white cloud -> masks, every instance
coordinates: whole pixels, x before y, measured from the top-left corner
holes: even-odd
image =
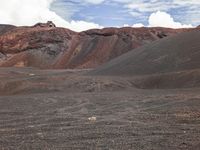
[[[176,28],[189,28],[194,27],[190,24],[182,24],[179,22],[174,21],[174,20],[171,15],[165,12],[158,11],[154,13],[153,13],[149,16],[148,23],[147,27],[159,27]],[[144,24],[140,23],[137,23],[131,26],[127,24],[124,24],[124,27],[144,27]]]
[[[200,0],[168,0],[164,1],[156,0],[99,0],[70,0],[69,3],[71,2],[76,3],[72,5],[78,5],[84,6],[89,5],[95,5],[108,2],[113,3],[120,3],[123,7],[127,9],[127,12],[131,14],[133,17],[138,18],[144,23],[147,19],[149,14],[151,14],[148,20],[150,27],[156,26],[177,28],[188,27],[192,27],[191,24],[196,25],[199,23],[199,17],[200,15],[199,10],[200,4]],[[45,22],[51,19],[58,26],[68,28],[77,31],[81,31],[93,28],[101,28],[103,27],[95,23],[81,20],[71,20],[71,17],[74,13],[79,11],[79,9],[72,8],[71,5],[66,5],[69,7],[66,11],[66,7],[62,10],[58,5],[56,9],[61,11],[55,11],[59,13],[57,14],[54,10],[50,9],[51,5],[54,1],[60,1],[58,0],[0,0],[0,24],[28,25],[33,25],[38,22]],[[166,13],[171,11],[171,9],[178,9],[180,8],[184,8],[184,15],[182,12],[178,11],[174,17],[179,19],[185,24],[175,21],[173,17]],[[130,25],[134,27],[140,27],[144,24],[138,24]],[[65,19],[64,19],[58,15],[62,15]],[[66,4],[64,1],[60,0],[62,2]]]
[[[129,10],[128,12],[135,17],[141,18],[142,15],[152,13],[157,11],[161,11],[168,12],[176,11],[176,16],[173,16],[185,23],[189,24],[198,25],[200,21],[199,22],[200,10],[199,12],[200,4],[200,0],[111,0],[111,1],[120,3],[126,8]],[[135,16],[135,15],[139,14],[137,13],[141,13],[141,16]],[[195,14],[194,12],[195,10]]]
[[[151,0],[147,1],[141,0],[135,0],[137,1],[133,1],[125,4],[125,7],[131,10],[132,10],[136,11],[135,10],[139,12],[152,12],[160,10],[161,11],[166,11],[175,7],[176,6],[172,3],[168,1],[157,1]]]
[[[165,12],[158,11],[156,12],[151,14],[149,18],[149,26],[152,27],[162,27],[177,28],[189,28],[193,26],[191,24],[187,25],[186,24],[182,24],[179,22],[174,21],[174,20],[171,16],[171,15]]]
[[[142,13],[135,12],[133,11],[128,12],[134,17],[138,17],[142,16]]]
[[[140,23],[137,23],[132,26],[133,27],[135,28],[144,27],[144,24]]]
[[[56,25],[60,27],[64,27],[77,31],[81,31],[93,28],[103,28],[99,25],[91,22],[81,21],[70,21],[70,22],[65,20],[56,14],[54,11],[50,10],[51,3],[55,0],[1,0],[0,3],[0,24],[11,24],[20,26],[23,25],[33,25],[38,22],[46,22],[49,20],[53,21]]]
[[[200,1],[198,0],[173,0],[174,3],[180,5],[200,5]]]
[[[145,21],[147,15],[157,11],[169,12],[173,12],[176,11],[176,15],[174,17],[177,19],[181,20],[182,23],[187,24],[199,25],[200,20],[199,22],[200,10],[199,12],[200,4],[200,0],[95,0],[78,0],[81,1],[89,1],[94,3],[99,4],[103,2],[107,2],[107,4],[114,4],[118,3],[119,4],[125,8],[127,12],[133,16],[138,19],[138,18],[143,21]]]
[[[90,29],[98,28],[99,29],[104,27],[97,24],[91,22],[79,21],[71,21],[69,27],[70,25],[70,29],[77,31],[84,31]]]
[[[123,0],[111,0],[114,1],[119,2],[124,4],[126,8],[133,10],[136,10],[140,12],[145,12],[162,11],[167,11],[172,9],[176,9],[186,7],[188,9],[192,8],[194,6],[200,6],[200,0],[162,0],[164,1],[158,0],[127,0],[121,1]]]
[[[88,3],[95,4],[99,4],[105,1],[106,0],[82,0]]]
[[[130,27],[130,25],[128,24],[124,24],[123,27]]]
[[[129,27],[138,28],[143,27],[145,26],[141,23],[137,23],[131,26],[128,24],[124,24],[123,27]]]

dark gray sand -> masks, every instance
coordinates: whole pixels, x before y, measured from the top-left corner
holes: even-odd
[[[1,68],[0,74],[0,150],[69,150],[73,149],[94,150],[187,150],[200,150],[200,89],[196,88],[184,89],[139,89],[134,86],[131,78],[105,77],[97,77],[83,76],[81,71],[65,71],[59,70],[55,71],[51,70],[42,71],[31,68],[20,69],[14,68]]]

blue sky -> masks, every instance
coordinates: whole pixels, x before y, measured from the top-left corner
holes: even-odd
[[[150,27],[159,26],[164,27],[179,28],[183,28],[194,27],[200,24],[200,0],[0,0],[0,24],[11,24],[19,26],[26,25],[32,25],[38,22],[45,22],[49,20],[53,21],[57,26],[62,27],[68,28],[72,30],[79,31],[87,30],[92,28],[115,27],[122,27],[126,26],[137,27],[145,26]]]
[[[99,24],[103,26],[122,26],[125,24],[131,24],[133,23],[141,20],[140,18],[136,18],[132,17],[130,13],[128,13],[126,8],[122,8],[124,7],[119,3],[112,3],[114,4],[104,2],[104,3],[97,4],[85,3],[87,4],[78,3],[74,3],[68,2],[65,0],[58,0],[52,5],[52,9],[54,9],[58,14],[67,19],[78,20],[84,20],[90,22],[94,22]],[[62,9],[67,11],[68,10],[74,11],[72,14],[68,15],[65,14],[65,11],[57,12],[57,10],[59,10],[57,6],[54,8],[55,5],[63,6]],[[69,7],[70,5],[71,9]]]
[[[68,20],[82,20],[90,22],[93,22],[105,27],[110,26],[122,26],[126,24],[131,25],[138,23],[141,23],[148,27],[148,17],[153,13],[160,11],[167,13],[175,20],[173,21],[179,22],[182,24],[190,24],[194,26],[200,24],[200,0],[96,0],[98,1],[92,0],[56,0],[52,5],[52,9],[60,15]],[[67,13],[71,11],[71,14]]]

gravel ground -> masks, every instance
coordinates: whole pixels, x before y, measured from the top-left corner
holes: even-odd
[[[198,88],[188,89],[166,89],[162,90],[156,89],[137,89],[125,78],[91,77],[82,76],[79,72],[54,71],[52,70],[40,71],[30,68],[24,69],[8,68],[0,69],[0,150],[72,150],[78,149],[82,150],[165,150],[199,150],[200,146],[200,94]]]

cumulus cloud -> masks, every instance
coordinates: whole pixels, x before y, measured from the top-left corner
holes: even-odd
[[[176,11],[176,18],[181,18],[181,21],[188,24],[198,25],[199,23],[200,10],[199,12],[200,4],[200,0],[109,0],[111,1],[120,3],[126,8],[127,8],[129,13],[133,16],[138,15],[138,18],[141,18],[142,15],[152,13],[157,11],[172,12]],[[141,15],[137,14],[140,13]]]
[[[177,28],[189,28],[193,26],[191,24],[187,25],[186,24],[182,24],[179,22],[174,21],[174,20],[171,16],[171,15],[165,12],[158,11],[156,12],[151,14],[148,21],[149,21],[149,26],[152,27],[162,27]]]
[[[140,23],[137,23],[132,26],[133,27],[135,28],[144,27],[144,24]]]
[[[176,22],[171,15],[165,12],[158,11],[154,13],[153,13],[149,16],[148,23],[147,27],[160,27],[175,28],[191,28],[194,27],[190,24],[181,24],[180,22]],[[141,23],[137,23],[131,26],[132,27],[144,27],[144,24]],[[123,26],[127,27],[129,26],[130,28],[130,25],[126,24]]]
[[[69,28],[75,31],[84,31],[90,29],[98,28],[99,29],[103,28],[104,27],[97,24],[91,22],[81,21],[74,21],[74,20],[69,23]]]
[[[33,25],[38,22],[46,22],[49,20],[53,21],[56,25],[60,27],[64,27],[77,31],[81,31],[93,28],[101,28],[103,27],[99,25],[91,22],[81,21],[67,21],[65,20],[61,17],[57,15],[54,11],[50,10],[50,7],[54,0],[1,0],[0,3],[0,24],[11,24],[20,26],[29,25]]]
[[[134,0],[136,1],[130,0],[71,0],[66,2],[65,0],[0,0],[0,24],[11,24],[20,26],[29,25],[33,25],[38,22],[46,22],[49,20],[53,21],[57,26],[62,27],[68,28],[76,31],[80,31],[87,30],[93,28],[104,28],[97,23],[80,20],[72,20],[71,17],[74,13],[80,11],[77,9],[71,8],[72,4],[77,6],[97,5],[103,3],[109,4],[116,3],[120,3],[127,12],[136,19],[139,18],[139,21],[136,22],[144,22],[148,21],[147,26],[152,27],[161,26],[159,27],[182,28],[192,27],[192,25],[187,23],[186,22],[193,23],[193,25],[195,21],[196,25],[199,21],[198,9],[189,9],[200,6],[200,0],[175,0],[169,1],[147,0]],[[170,9],[175,8],[186,8],[187,5],[188,7],[186,12],[183,17],[187,18],[187,22],[182,19],[185,23],[185,24],[176,21],[171,15],[165,12],[170,12]],[[64,7],[62,10],[58,5],[55,10],[51,8],[52,4],[60,2],[61,5],[66,4],[68,8]],[[127,26],[138,27],[142,27],[145,25],[139,23],[132,25],[124,25]],[[148,14],[151,14],[149,18],[148,18]],[[85,18],[90,17],[86,15]],[[72,3],[71,5],[68,3]],[[65,19],[61,18],[64,17]]]

